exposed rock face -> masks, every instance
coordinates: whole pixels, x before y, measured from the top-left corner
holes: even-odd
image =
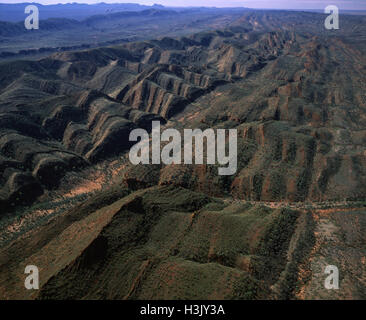
[[[333,34],[323,30],[324,16],[310,13],[270,12],[249,12],[226,29],[201,33],[177,39],[166,37],[159,40],[129,43],[122,46],[56,54],[38,61],[22,61],[0,64],[0,212],[5,212],[20,204],[29,204],[46,190],[60,190],[59,181],[67,172],[74,179],[73,172],[85,167],[101,172],[102,160],[113,158],[107,165],[116,164],[118,180],[103,186],[84,203],[51,213],[42,221],[32,212],[40,222],[35,229],[31,224],[24,237],[0,239],[0,246],[10,240],[8,247],[0,248],[0,298],[9,299],[288,299],[296,298],[366,299],[365,251],[365,202],[344,200],[366,200],[366,62],[365,17],[343,17],[342,29]],[[136,127],[150,131],[153,120],[162,122],[162,128],[238,129],[238,170],[233,176],[218,176],[217,165],[130,165],[115,155],[126,155],[130,147],[129,134]],[[24,290],[24,265],[42,265],[41,290]],[[327,290],[322,287],[325,266],[332,262],[340,268],[342,290]]]
[[[231,79],[229,83],[196,100],[194,105],[189,105],[189,111],[175,117],[184,127],[193,128],[222,127],[238,129],[239,141],[239,167],[236,176],[228,179],[217,179],[217,172],[215,168],[176,166],[161,169],[159,184],[171,183],[220,196],[223,191],[242,199],[272,201],[286,201],[362,199],[366,193],[365,120],[365,73],[353,65],[355,58],[364,69],[365,61],[360,51],[352,49],[340,40],[312,37],[308,34],[298,34],[291,32],[267,32],[248,45],[249,40],[220,45],[216,34],[215,51],[211,52],[212,42],[208,48],[211,65]],[[128,186],[132,174],[140,181],[138,170],[133,170],[126,181]],[[237,38],[241,37],[235,33],[228,38]]]
[[[226,193],[238,198],[256,200],[286,200],[290,201],[352,199],[363,198],[366,193],[366,170],[365,147],[366,140],[365,43],[353,41],[362,30],[352,34],[352,25],[364,18],[346,17],[345,26],[336,37],[316,31],[323,20],[316,14],[289,14],[283,23],[284,13],[248,13],[226,30],[206,32],[176,39],[166,37],[159,40],[131,43],[116,47],[58,53],[35,62],[19,61],[4,63],[0,66],[0,121],[1,125],[0,152],[2,161],[18,172],[33,177],[41,189],[57,187],[57,181],[64,173],[127,151],[131,144],[128,140],[129,132],[136,127],[150,129],[152,119],[183,128],[237,128],[239,135],[239,167],[236,175],[228,178],[217,177],[216,168],[179,166],[153,168],[154,183],[183,185],[214,195]],[[3,170],[1,200],[6,203],[13,195],[12,188],[7,187],[10,175]],[[139,181],[138,185],[151,185],[151,179],[145,184],[138,170],[132,170],[125,182]],[[312,20],[313,24],[308,30],[298,21]]]

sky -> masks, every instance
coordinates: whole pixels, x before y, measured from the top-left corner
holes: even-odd
[[[187,6],[232,7],[264,8],[285,9],[323,9],[329,5],[335,5],[344,10],[366,10],[366,0],[240,0],[180,0],[127,0],[123,1],[115,0],[0,0],[0,3],[4,3],[35,2],[43,4],[51,4],[75,2],[82,3],[96,3],[100,2],[111,3],[137,3],[149,5],[156,3],[166,6]]]

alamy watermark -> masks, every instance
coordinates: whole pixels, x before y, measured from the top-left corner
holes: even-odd
[[[29,5],[25,7],[25,14],[30,14],[30,15],[26,17],[24,24],[26,29],[29,30],[35,29],[38,30],[39,28],[39,10],[37,6],[33,5]]]
[[[325,12],[326,14],[330,14],[326,19],[324,23],[325,27],[327,30],[331,30],[333,29],[338,30],[339,28],[339,10],[337,6],[333,5],[330,5],[325,8]]]
[[[339,271],[337,266],[331,265],[327,265],[324,272],[325,274],[329,274],[326,278],[324,283],[324,287],[329,290],[338,290],[339,288]]]
[[[29,290],[38,290],[39,288],[39,271],[37,266],[33,265],[27,265],[25,269],[25,274],[29,274],[26,278],[24,284],[25,288]]]
[[[152,121],[151,146],[151,162],[150,159],[150,140],[148,132],[143,129],[135,129],[130,132],[129,141],[137,141],[140,137],[140,141],[130,148],[129,158],[131,163],[135,165],[140,164],[164,164],[168,165],[173,164],[193,164],[193,139],[194,141],[194,156],[195,164],[204,164],[204,158],[207,164],[217,164],[228,167],[218,167],[218,175],[232,175],[236,173],[237,169],[237,129],[231,129],[228,130],[224,129],[207,129],[203,131],[199,129],[184,129],[184,136],[182,141],[181,134],[178,130],[170,128],[161,132],[160,121]],[[206,158],[204,155],[204,138],[206,141]],[[161,148],[161,142],[169,142]],[[226,155],[226,146],[228,146],[228,155]],[[183,141],[183,156],[182,153],[182,143]]]

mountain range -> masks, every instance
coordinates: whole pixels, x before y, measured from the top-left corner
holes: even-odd
[[[0,204],[2,213],[0,243],[0,297],[10,299],[339,299],[364,299],[366,295],[365,247],[366,243],[366,16],[341,16],[342,27],[338,30],[324,29],[325,15],[309,12],[238,10],[226,11],[216,12],[210,23],[197,21],[199,32],[177,26],[176,37],[164,34],[169,23],[161,23],[154,34],[160,36],[113,45],[57,52],[39,59],[3,61],[0,66]],[[236,129],[238,133],[238,170],[234,176],[217,176],[217,165],[132,165],[128,158],[130,132],[138,127],[151,131],[153,120],[160,121],[164,128]],[[42,267],[41,290],[31,292],[24,289],[21,279],[28,263]],[[325,290],[323,269],[328,264],[337,265],[342,275],[341,290]],[[155,9],[133,13],[134,21],[152,15],[163,21],[177,20],[182,12]],[[97,23],[107,23],[128,13],[117,13]]]

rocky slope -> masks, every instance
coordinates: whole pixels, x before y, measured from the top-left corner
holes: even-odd
[[[279,24],[277,14],[249,14],[226,30],[201,33],[179,39],[165,38],[158,40],[127,44],[122,46],[56,54],[36,62],[19,61],[1,64],[0,110],[2,123],[1,158],[4,168],[2,176],[2,202],[14,203],[23,187],[31,186],[35,197],[45,187],[52,187],[44,176],[55,172],[53,183],[65,171],[84,166],[128,149],[131,145],[127,138],[130,131],[137,127],[147,128],[151,120],[171,121],[174,127],[215,127],[236,128],[239,133],[240,158],[238,172],[233,178],[217,180],[209,168],[183,167],[176,171],[170,167],[162,168],[156,183],[173,183],[213,194],[228,193],[238,198],[256,200],[289,201],[359,199],[365,195],[365,143],[366,139],[365,118],[365,63],[362,40],[352,47],[346,30],[338,36],[310,33],[291,23],[291,14],[282,30],[268,31]],[[127,180],[140,180],[138,170],[132,167]],[[176,172],[175,179],[170,178]]]
[[[365,299],[365,253],[361,248],[365,246],[365,204],[355,204],[353,209],[340,204],[333,208],[325,206],[312,207],[279,205],[275,207],[264,204],[218,199],[175,186],[162,186],[135,191],[120,188],[105,192],[55,218],[51,221],[23,235],[0,251],[0,298],[5,299]],[[340,290],[325,290],[324,285],[324,267],[329,264],[338,265],[341,274]],[[30,264],[40,267],[40,290],[26,290],[23,285],[24,267]]]
[[[323,26],[325,16],[311,13],[249,12],[225,29],[203,32],[177,38],[164,37],[159,39],[88,50],[58,53],[37,61],[14,61],[0,64],[0,206],[3,214],[57,190],[62,193],[64,175],[72,182],[84,169],[104,174],[104,160],[117,159],[118,192],[111,196],[107,181],[98,198],[91,198],[88,203],[70,209],[9,244],[0,251],[0,294],[6,298],[109,298],[127,299],[170,298],[230,298],[235,299],[282,298],[365,298],[365,274],[356,270],[364,265],[364,204],[341,205],[341,214],[331,211],[325,220],[318,206],[306,206],[305,202],[332,201],[363,201],[366,194],[366,58],[365,17],[344,16],[344,27],[338,31],[326,31]],[[123,160],[132,144],[128,140],[129,132],[136,127],[151,130],[151,120],[160,120],[164,128],[229,128],[238,130],[238,170],[234,176],[217,176],[217,165],[156,165],[134,166]],[[323,265],[335,259],[346,276],[344,281],[347,291],[332,293],[325,291],[319,283]],[[43,266],[42,291],[29,297],[20,287],[23,267],[31,262]],[[251,204],[247,201],[283,202],[278,208]],[[329,243],[327,234],[337,240]]]

